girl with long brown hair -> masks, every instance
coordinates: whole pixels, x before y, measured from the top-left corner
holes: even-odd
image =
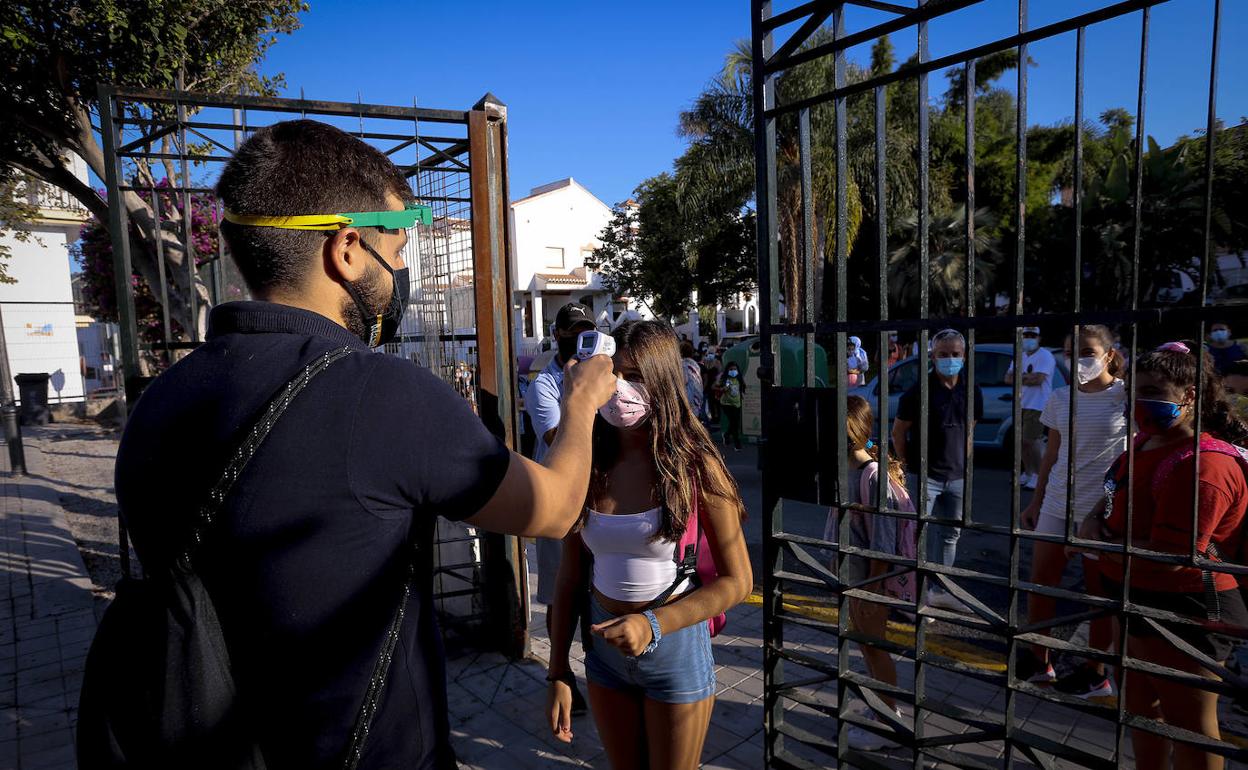
[[[745,512],[739,492],[709,435],[689,406],[676,334],[662,322],[627,322],[615,331],[617,394],[601,410],[595,427],[590,487],[581,521],[565,539],[552,623],[549,704],[550,726],[557,740],[571,741],[571,673],[568,660],[576,606],[584,596],[591,633],[585,659],[591,709],[612,768],[697,768],[710,719],[716,685],[708,621],[746,599],[754,584],[741,524]],[[719,577],[700,585],[678,577],[675,548],[696,518]]]
[[[848,396],[847,404],[848,487],[841,496],[843,503],[909,511],[915,510],[907,494],[904,469],[900,461],[890,456],[883,456],[880,447],[872,441],[873,415],[869,403],[860,396]],[[829,514],[824,533],[824,540],[839,541],[841,515],[848,515],[848,546],[912,558],[916,555],[913,522],[905,522],[887,514],[834,508]],[[915,576],[912,571],[883,580],[895,568],[887,561],[848,554],[843,559],[838,575],[844,583],[913,601]],[[851,629],[873,639],[885,640],[887,631],[888,605],[851,597],[847,601]],[[894,686],[897,682],[896,667],[889,653],[871,644],[860,643],[859,647],[871,677]],[[863,751],[873,751],[895,746],[894,741],[855,724],[847,728],[847,740],[852,748]],[[889,494],[885,505],[880,505],[878,475],[882,467],[887,475]],[[902,717],[892,697],[882,691],[878,695],[893,711],[896,718]],[[881,721],[874,712],[868,711],[865,718],[873,722]],[[883,579],[865,584],[873,576]]]

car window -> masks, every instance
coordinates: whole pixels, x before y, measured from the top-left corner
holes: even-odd
[[[981,387],[1001,386],[1012,361],[1012,356],[1002,353],[977,351],[975,355],[975,363],[976,369],[975,374],[976,384]]]

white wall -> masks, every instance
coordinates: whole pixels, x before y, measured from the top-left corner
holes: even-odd
[[[0,234],[0,241],[12,250],[6,272],[18,281],[13,284],[0,284],[0,302],[12,374],[45,372],[53,376],[48,398],[79,399],[84,395],[70,277],[68,246],[77,236],[77,224],[70,226],[34,225],[32,231],[39,241],[20,242],[5,234]]]
[[[581,249],[592,249],[601,245],[597,237],[610,221],[612,214],[610,208],[577,183],[573,181],[570,185],[512,204],[515,261],[514,270],[516,284],[512,290],[528,290],[535,273],[569,273],[585,264]],[[547,247],[563,248],[563,265],[552,262]]]

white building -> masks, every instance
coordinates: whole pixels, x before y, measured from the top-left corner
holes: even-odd
[[[597,238],[613,217],[611,209],[571,177],[534,188],[528,196],[511,203],[515,321],[518,354],[529,355],[536,353],[543,339],[547,337],[559,308],[573,300],[590,307],[603,328],[610,328],[625,303],[614,302],[610,291],[603,286],[601,276],[585,266],[585,261],[601,243]]]
[[[6,273],[17,282],[0,285],[0,301],[10,369],[13,375],[25,373],[45,373],[50,375],[49,401],[81,401],[85,395],[70,272],[69,246],[78,240],[80,228],[90,216],[77,200],[60,189],[38,182],[27,184],[26,194],[30,203],[39,208],[35,219],[23,226],[34,236],[26,241],[19,241],[9,232],[0,232],[0,239],[11,250]],[[86,165],[75,156],[70,167],[81,180],[87,181]]]
[[[512,203],[513,261],[516,346],[518,355],[535,355],[548,336],[557,312],[566,302],[575,301],[590,307],[602,330],[611,329],[625,320],[654,318],[644,298],[615,297],[603,284],[601,275],[585,265],[586,258],[601,245],[598,237],[612,219],[612,209],[571,177],[533,188],[529,195]],[[715,324],[718,340],[757,333],[757,296],[740,294],[734,306],[717,308]],[[699,318],[691,312],[689,322],[675,329],[693,340],[700,340]]]

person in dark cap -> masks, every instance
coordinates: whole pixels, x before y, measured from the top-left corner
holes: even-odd
[[[561,403],[566,363],[574,357],[580,333],[596,329],[591,310],[580,303],[569,302],[558,311],[554,326],[554,336],[557,353],[547,366],[536,375],[526,394],[525,406],[536,435],[534,459],[539,463],[543,461],[556,437],[561,419]],[[547,606],[547,630],[549,635],[551,618],[549,607],[553,604],[562,551],[562,540],[549,538],[537,538],[536,545],[538,569],[536,600]],[[573,710],[575,714],[585,713],[585,701],[578,687],[573,683]]]

